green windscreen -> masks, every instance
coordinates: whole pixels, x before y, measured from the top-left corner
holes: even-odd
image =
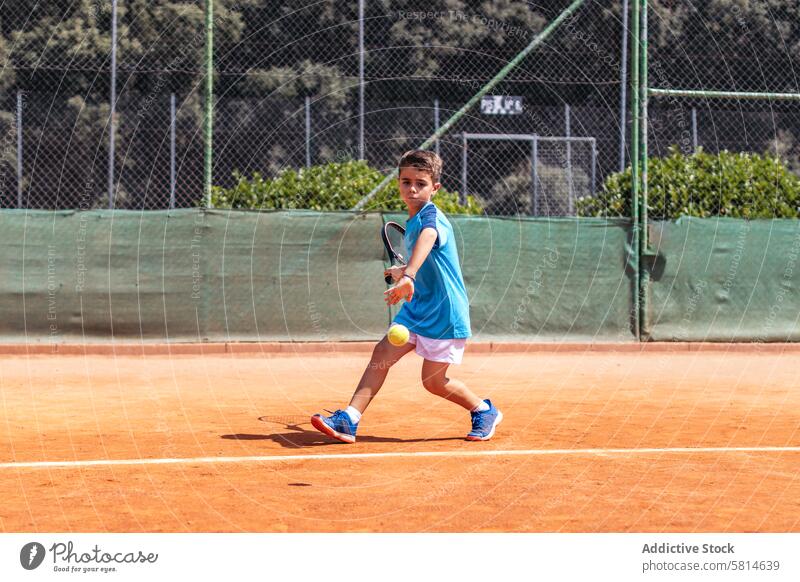
[[[385,256],[379,233],[383,221],[393,218],[405,223],[404,216],[342,212],[256,212],[189,209],[176,211],[0,212],[0,232],[8,271],[0,281],[0,338],[6,342],[215,341],[338,341],[379,339],[388,326],[392,314],[383,301]],[[632,274],[626,263],[631,230],[628,220],[584,219],[522,219],[450,216],[471,303],[472,326],[475,340],[558,341],[631,341]]]
[[[682,218],[676,221],[654,222],[651,226],[651,240],[659,255],[652,266],[651,301],[648,314],[652,329],[646,330],[655,341],[799,341],[800,335],[800,220],[758,220]]]

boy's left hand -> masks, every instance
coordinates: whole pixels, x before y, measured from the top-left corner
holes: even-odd
[[[384,271],[384,277],[390,275],[392,279],[395,283],[401,279],[406,269],[406,265],[399,266],[392,266]]]
[[[403,299],[410,302],[412,300],[414,292],[414,282],[408,277],[403,277],[397,284],[385,291],[384,294],[387,305],[395,305]]]

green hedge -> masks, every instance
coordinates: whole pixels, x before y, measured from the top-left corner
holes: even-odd
[[[682,216],[708,217],[721,216],[752,219],[759,218],[800,218],[800,178],[790,172],[780,159],[768,154],[734,153],[726,151],[713,155],[700,150],[690,155],[683,154],[674,146],[666,158],[649,158],[648,171],[648,212],[652,219],[670,219]],[[579,216],[632,216],[630,203],[632,184],[631,167],[622,172],[610,175],[605,181],[603,190],[597,196],[579,198],[577,206]]]
[[[364,161],[349,161],[341,163],[332,163],[295,170],[287,169],[274,178],[266,178],[256,172],[249,178],[235,173],[237,184],[231,188],[214,187],[212,191],[212,204],[217,208],[256,209],[307,209],[319,211],[344,210],[353,208],[355,204],[380,184],[384,177],[381,172],[370,167]],[[482,214],[482,209],[475,199],[469,195],[466,206],[458,203],[458,193],[448,192],[442,187],[433,198],[433,202],[447,214]],[[400,197],[396,181],[379,192],[370,202],[366,210],[402,211],[406,208]]]

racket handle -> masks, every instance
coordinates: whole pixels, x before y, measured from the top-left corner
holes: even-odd
[[[391,285],[392,283],[392,279],[391,275],[386,275],[385,278],[385,283]]]

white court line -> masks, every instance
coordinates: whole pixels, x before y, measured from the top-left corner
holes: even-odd
[[[259,456],[213,457],[137,459],[29,462],[12,462],[0,463],[0,469],[89,467],[96,466],[145,465],[217,463],[238,463],[351,459],[415,458],[416,457],[468,457],[491,456],[539,456],[556,455],[599,456],[674,453],[692,454],[701,453],[750,453],[781,452],[800,453],[800,446],[766,446],[764,447],[694,447],[607,449],[545,449],[511,450],[457,451],[437,451],[362,453],[323,455],[281,455]]]

